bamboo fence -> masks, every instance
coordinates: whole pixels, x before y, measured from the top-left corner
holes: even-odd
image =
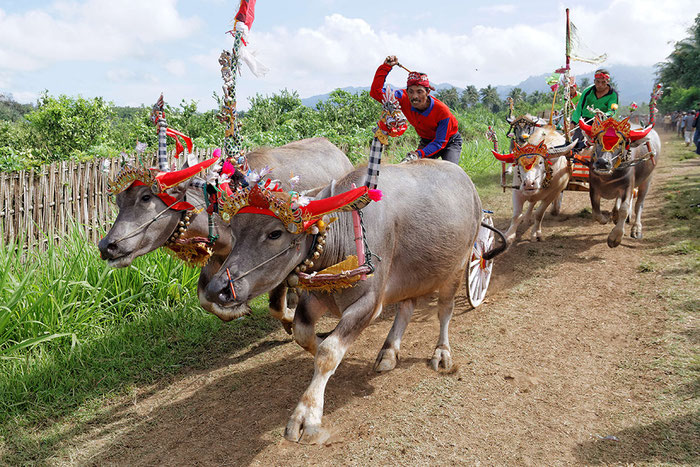
[[[61,239],[70,233],[75,226],[85,230],[90,241],[96,244],[109,228],[116,215],[117,208],[110,200],[107,192],[108,178],[113,176],[119,169],[119,162],[115,159],[110,160],[108,175],[102,171],[104,159],[96,159],[85,162],[64,161],[34,169],[0,174],[0,232],[5,242],[13,242],[28,249],[45,249],[49,242],[60,243]],[[212,154],[213,149],[200,149],[194,151],[200,161]],[[144,162],[151,164],[155,162],[155,153],[144,157]]]

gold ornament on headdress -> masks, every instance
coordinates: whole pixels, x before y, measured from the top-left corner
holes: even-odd
[[[130,187],[134,182],[138,181],[147,186],[150,186],[155,193],[160,192],[160,188],[155,175],[158,171],[138,166],[124,165],[115,177],[115,178],[108,182],[108,193],[111,195],[115,195],[120,193]]]
[[[289,194],[282,192],[271,191],[262,187],[258,184],[252,184],[252,187],[240,188],[228,196],[224,195],[219,198],[219,212],[223,220],[227,222],[241,210],[246,207],[251,207],[269,211],[281,220],[289,232],[294,233],[301,233],[304,222],[310,221],[311,215],[303,216],[301,209],[292,209],[292,200]]]
[[[513,155],[518,164],[528,171],[533,168],[539,157],[547,158],[548,153],[548,149],[543,140],[538,145],[534,145],[527,143],[521,146],[516,145]]]

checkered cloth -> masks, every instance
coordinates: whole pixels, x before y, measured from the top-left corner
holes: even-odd
[[[202,179],[198,178],[193,178],[190,183],[190,185],[196,188],[203,189],[206,185],[206,181]]]
[[[380,171],[381,157],[383,149],[383,144],[375,137],[373,139],[371,144],[365,185],[371,189],[376,189],[377,187],[379,172]]]
[[[159,118],[157,123],[158,127],[158,161],[159,169],[164,172],[169,171],[169,167],[167,151],[166,132],[167,126],[165,117]]]

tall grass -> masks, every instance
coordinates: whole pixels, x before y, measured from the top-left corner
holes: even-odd
[[[25,253],[19,244],[0,244],[0,436],[3,424],[14,417],[44,417],[48,414],[56,416],[80,406],[86,400],[116,391],[133,382],[146,381],[178,369],[215,337],[222,326],[218,319],[201,310],[196,295],[198,269],[191,269],[159,250],[138,259],[128,269],[110,269],[100,258],[96,247],[90,243],[78,227],[57,246],[50,246],[45,252]],[[264,310],[259,302],[257,310]]]

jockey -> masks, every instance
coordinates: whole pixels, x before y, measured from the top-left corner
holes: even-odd
[[[458,164],[460,157],[462,145],[462,138],[458,130],[458,122],[449,109],[444,103],[430,95],[430,91],[435,89],[430,85],[427,75],[410,71],[407,82],[407,88],[396,90],[395,95],[408,122],[413,125],[420,138],[420,142],[417,150],[408,153],[404,161],[422,158],[439,158]],[[398,64],[397,56],[388,56],[378,68],[371,86],[370,96],[381,103],[383,94],[383,89],[386,77],[394,65]]]
[[[618,94],[610,84],[610,73],[604,69],[599,69],[595,71],[594,80],[594,84],[588,87],[582,92],[572,116],[572,122],[575,126],[573,137],[579,141],[574,151],[579,150],[585,146],[585,139],[582,131],[578,126],[579,119],[583,118],[587,121],[594,118],[596,115],[587,108],[590,106],[603,112],[608,116],[613,116],[618,106]]]

